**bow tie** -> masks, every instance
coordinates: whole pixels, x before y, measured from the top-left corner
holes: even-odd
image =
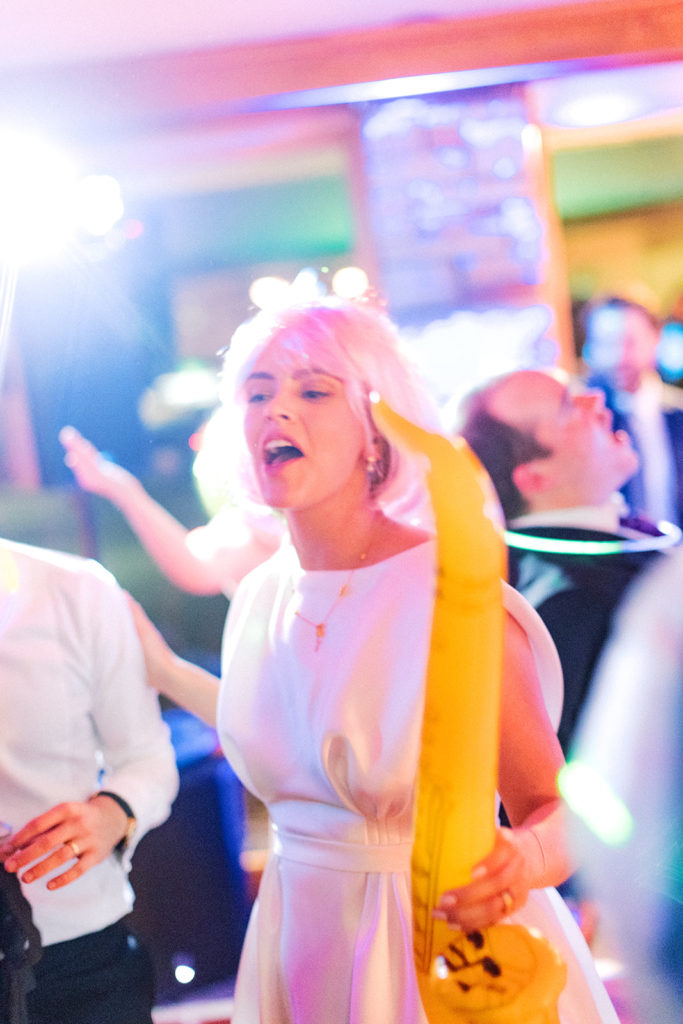
[[[643,516],[639,515],[629,515],[620,517],[619,523],[621,527],[651,536],[661,536],[662,532],[654,522]]]

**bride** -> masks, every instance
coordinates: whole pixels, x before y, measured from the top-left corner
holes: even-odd
[[[435,573],[435,542],[419,513],[426,500],[418,462],[392,447],[373,423],[368,394],[376,389],[398,413],[432,430],[438,420],[417,378],[402,358],[391,322],[366,305],[329,299],[271,314],[261,313],[237,331],[225,361],[224,400],[236,426],[225,438],[226,459],[236,462],[249,498],[282,511],[290,538],[270,559],[243,579],[231,604],[224,636],[221,681],[174,655],[139,608],[134,607],[152,686],[218,727],[223,750],[246,787],[269,808],[272,845],[245,941],[236,986],[233,1024],[419,1024],[427,1020],[420,1001],[413,958],[410,877],[415,788]],[[561,686],[548,634],[522,598],[504,586],[507,613],[498,788],[512,827],[497,827],[494,848],[474,869],[470,883],[442,895],[437,912],[466,933],[507,919],[536,924],[559,949],[568,967],[568,981],[559,1002],[562,1024],[618,1023],[581,936],[553,887],[573,870],[565,848],[563,807],[555,783],[563,758],[542,697],[539,672],[545,687]]]

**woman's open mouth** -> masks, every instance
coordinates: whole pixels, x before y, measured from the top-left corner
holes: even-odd
[[[290,442],[284,439],[275,439],[268,442],[264,447],[264,460],[267,467],[284,464],[294,459],[303,458],[303,452]]]

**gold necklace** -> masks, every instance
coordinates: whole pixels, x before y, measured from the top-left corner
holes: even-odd
[[[314,652],[318,652],[322,642],[326,634],[327,625],[330,618],[341,600],[348,594],[352,578],[358,567],[355,567],[350,571],[348,576],[342,584],[332,604],[324,618],[320,622],[315,622],[302,614],[299,610],[295,610],[295,615],[315,630],[315,641]],[[360,556],[360,561],[364,562],[367,557],[367,551]]]

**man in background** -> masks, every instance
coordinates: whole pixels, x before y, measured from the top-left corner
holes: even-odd
[[[597,298],[586,305],[582,316],[585,333],[582,356],[587,372],[587,383],[604,390],[607,405],[613,413],[615,427],[627,430],[640,457],[640,469],[624,485],[623,491],[630,508],[655,520],[667,520],[683,526],[683,391],[663,382],[656,369],[657,348],[660,340],[662,324],[652,301],[620,293]]]
[[[124,922],[133,905],[133,893],[127,879],[131,855],[140,837],[167,818],[178,782],[174,751],[154,693],[147,687],[143,658],[123,591],[97,562],[0,539],[0,776],[0,815],[12,828],[11,836],[0,843],[0,870],[19,879],[42,943],[42,956],[33,966],[35,985],[25,995],[29,1024],[151,1024],[154,988],[150,957]]]
[[[569,752],[575,728],[588,693],[595,664],[610,632],[613,613],[635,578],[658,557],[658,550],[675,539],[647,520],[629,518],[618,490],[637,470],[638,460],[627,433],[612,430],[612,417],[599,390],[572,393],[564,379],[547,372],[525,369],[494,379],[466,400],[461,432],[485,466],[500,497],[508,529],[510,582],[529,600],[543,618],[558,649],[565,681],[565,700],[558,735],[564,751]]]

